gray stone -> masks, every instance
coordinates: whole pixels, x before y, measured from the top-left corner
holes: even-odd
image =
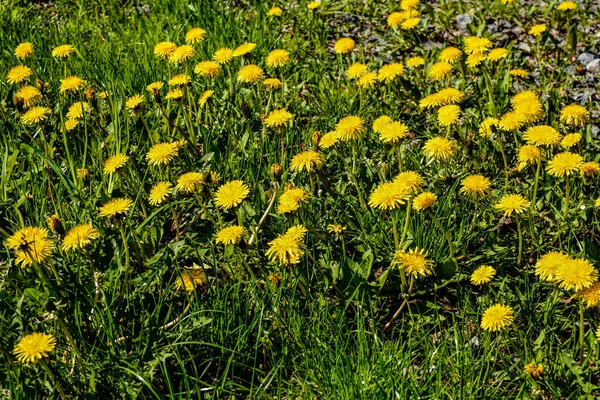
[[[521,50],[528,52],[532,51],[531,50],[531,47],[526,43],[524,42],[520,42],[516,47]]]
[[[460,29],[466,29],[469,24],[473,22],[473,16],[470,14],[460,14],[456,16],[456,21]]]
[[[581,105],[585,105],[591,99],[592,99],[596,92],[595,89],[586,89],[581,92],[576,93],[572,95],[573,100],[577,102]]]
[[[594,125],[591,127],[591,131],[594,139],[600,139],[600,127],[596,126],[598,125]]]
[[[594,74],[599,72],[600,70],[600,59],[595,59],[590,62],[586,64],[586,68],[589,72],[594,73]]]
[[[588,53],[582,53],[577,57],[577,61],[582,64],[585,65],[586,65],[591,62],[595,58],[594,54]]]

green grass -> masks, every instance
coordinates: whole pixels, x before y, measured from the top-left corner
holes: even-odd
[[[593,120],[580,129],[560,123],[559,114],[573,94],[598,85],[598,79],[568,71],[573,55],[600,51],[594,40],[600,8],[585,0],[569,21],[551,5],[503,6],[499,1],[422,3],[420,25],[410,33],[386,26],[387,14],[398,9],[397,2],[355,1],[329,2],[310,12],[304,3],[285,2],[282,17],[267,17],[271,3],[259,1],[107,1],[97,3],[63,0],[41,5],[9,0],[0,4],[1,73],[0,92],[0,272],[0,398],[59,398],[58,385],[72,398],[297,398],[301,399],[476,398],[581,398],[597,396],[599,344],[593,332],[600,323],[597,306],[585,311],[585,346],[579,343],[579,303],[570,292],[537,279],[533,267],[540,256],[554,250],[590,260],[596,267],[600,261],[597,176],[570,178],[570,210],[564,218],[565,180],[545,173],[546,161],[561,150],[552,147],[544,156],[535,209],[517,216],[523,231],[523,258],[518,265],[516,217],[503,218],[493,205],[507,192],[531,198],[536,166],[515,171],[523,132],[497,133],[498,141],[479,137],[480,121],[510,111],[510,98],[523,89],[538,92],[545,110],[541,123],[556,127],[563,134],[579,131],[584,139],[572,149],[587,161],[600,161],[592,127],[597,120],[598,102],[586,102]],[[408,294],[398,269],[390,266],[395,250],[392,217],[403,232],[407,206],[391,212],[361,207],[355,179],[365,199],[378,185],[399,173],[396,149],[382,143],[371,129],[372,121],[385,114],[408,125],[411,135],[403,141],[403,169],[417,171],[439,199],[428,211],[411,213],[402,249],[424,248],[433,262],[433,275],[417,280],[406,307],[388,331],[383,328]],[[431,81],[422,69],[406,69],[403,78],[363,90],[343,75],[352,62],[363,62],[374,72],[384,63],[419,55],[435,63],[442,44],[463,48],[463,36],[489,36],[495,45],[512,50],[508,60],[474,69],[456,68],[449,80]],[[154,207],[147,202],[152,184],[194,171],[216,171],[223,182],[239,179],[250,185],[250,194],[238,210],[220,211],[226,226],[240,222],[250,231],[238,246],[215,245],[218,213],[206,190],[195,196],[178,193],[165,205]],[[64,234],[53,232],[54,252],[43,264],[21,268],[4,241],[25,226],[47,227],[47,218],[57,213],[66,229],[90,222],[102,235],[84,250],[68,253],[59,248]],[[424,140],[447,133],[436,121],[436,112],[419,109],[418,100],[450,85],[465,93],[460,123],[452,128],[450,137],[459,144],[452,158],[444,162],[427,160],[422,150]],[[13,48],[25,40],[34,43],[36,54],[22,62],[49,86],[41,104],[53,111],[43,124],[28,127],[19,120],[25,109],[13,101],[17,87],[3,77],[17,63]],[[354,158],[349,143],[321,151],[326,161],[320,173],[293,172],[289,160],[304,149],[313,148],[313,132],[332,132],[338,120],[349,115],[359,115],[368,129],[358,142],[355,178],[349,172]],[[193,73],[194,65],[224,46],[233,48],[247,41],[258,45],[242,62],[261,64],[268,76],[283,79],[285,86],[277,90],[235,82],[240,58],[226,65],[221,76],[209,81]],[[308,227],[301,263],[291,266],[279,265],[265,255],[269,242],[296,223]],[[182,45],[187,30],[197,26],[209,32],[190,62],[176,67],[152,55],[155,43],[168,40]],[[64,132],[69,105],[85,99],[85,93],[59,95],[60,78],[79,75],[93,91],[92,109],[75,130]],[[20,338],[35,331],[55,335],[57,347],[42,363],[20,364],[11,352]],[[251,244],[247,243],[274,194],[291,182],[312,195],[294,214],[278,215],[273,208]],[[185,71],[193,78],[183,102],[163,100],[164,115],[144,87]],[[281,178],[272,177],[271,166],[280,161],[279,133],[262,125],[265,114],[284,107],[295,116],[285,131],[286,157]],[[154,140],[167,142],[191,139],[168,167],[149,167],[145,157]],[[482,312],[500,302],[515,309],[515,322],[505,331],[490,333],[480,327]],[[459,192],[461,179],[475,173],[491,178],[493,192],[475,203]],[[97,209],[114,197],[130,197],[135,204],[124,219],[99,218]],[[191,265],[203,268],[209,281],[189,292],[175,290],[177,281]],[[527,52],[517,49],[534,23],[546,23],[552,30]],[[470,273],[484,263],[494,266],[498,275],[484,288],[469,284]],[[288,50],[293,62],[275,71],[265,67],[264,58],[276,47]],[[105,160],[118,152],[131,158],[117,174],[103,174]],[[350,33],[358,47],[344,57],[333,52],[333,42]],[[125,109],[125,98],[144,93],[146,109],[135,115]],[[71,43],[77,50],[66,62],[50,56],[52,47]],[[502,35],[487,33],[488,25],[501,18],[515,25]],[[544,365],[543,377],[534,380],[523,371],[529,362]],[[457,14],[471,13],[474,21],[458,37]],[[535,74],[525,81],[510,77],[507,70],[521,67]],[[499,140],[503,143],[511,171],[507,190]],[[210,88],[215,93],[205,108],[196,104],[199,95]],[[341,236],[327,232],[327,226],[336,222],[347,227]],[[78,179],[76,169],[88,168],[89,180]],[[575,31],[579,42],[573,54],[568,43]],[[95,294],[94,271],[99,272],[100,295]]]

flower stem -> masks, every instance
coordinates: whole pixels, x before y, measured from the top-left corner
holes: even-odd
[[[410,219],[410,215],[412,204],[412,196],[408,201],[406,209],[406,215],[405,222],[399,246],[400,250],[403,246],[407,235]]]
[[[541,158],[538,158],[537,163],[535,178],[534,183],[533,193],[531,203],[532,210],[536,208],[537,194],[539,177],[540,173],[541,163]]]
[[[518,234],[518,260],[517,265],[519,266],[521,265],[522,251],[523,244],[521,227],[520,222],[520,221],[517,217],[516,221]]]
[[[40,364],[42,367],[46,372],[50,378],[52,382],[56,387],[61,397],[61,398],[66,399],[67,397],[64,392],[60,384],[56,379],[54,375],[47,364],[43,358],[41,359],[40,360]]]
[[[393,234],[394,238],[395,248],[396,251],[399,250],[399,243],[396,218],[396,214],[393,210],[391,214],[392,219],[393,229]]]
[[[584,356],[584,335],[585,337],[584,330],[584,308],[583,303],[580,299],[579,306],[579,315],[580,319],[579,324],[579,335],[580,357],[580,361],[583,362]]]
[[[569,208],[570,190],[569,179],[569,175],[566,175],[565,178],[566,187],[565,194],[565,199],[564,216],[566,219],[568,212]]]

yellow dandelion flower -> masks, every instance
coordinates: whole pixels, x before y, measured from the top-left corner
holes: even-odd
[[[591,308],[597,306],[600,302],[600,282],[594,282],[591,286],[577,291],[573,297],[573,298],[577,298],[585,304],[587,308]]]
[[[149,203],[154,206],[162,205],[169,197],[171,195],[173,186],[170,182],[158,182],[150,188],[149,199]]]
[[[281,49],[275,49],[270,52],[267,56],[265,61],[266,65],[270,68],[280,67],[288,64],[290,59],[288,51]]]
[[[375,85],[377,81],[377,74],[371,72],[367,72],[367,73],[360,77],[358,81],[359,86],[363,87],[364,88],[373,88]]]
[[[512,69],[509,71],[509,75],[515,77],[526,79],[529,77],[529,73],[526,70],[522,69]]]
[[[186,193],[191,193],[196,191],[200,189],[204,185],[204,181],[203,174],[199,172],[190,172],[184,174],[179,177],[177,181],[176,190],[185,192]]]
[[[464,42],[465,48],[465,52],[468,54],[479,53],[483,53],[487,51],[492,45],[492,43],[489,39],[485,38],[475,37],[467,37]]]
[[[384,130],[387,125],[393,122],[395,122],[389,116],[385,115],[378,117],[373,123],[372,128],[374,132],[381,134]]]
[[[309,172],[320,169],[324,165],[325,161],[324,157],[318,152],[314,150],[308,150],[297,154],[292,158],[290,165],[290,170],[300,172],[304,171]]]
[[[61,84],[59,90],[61,94],[67,92],[75,92],[80,89],[82,88],[86,81],[76,76],[70,76],[68,77],[60,80]]]
[[[528,165],[536,164],[540,159],[541,153],[538,147],[531,145],[524,145],[519,149],[517,157],[519,163],[518,166],[518,170],[522,170]]]
[[[446,88],[427,96],[421,99],[419,103],[420,108],[430,108],[459,103],[464,99],[465,95],[457,89],[453,88]]]
[[[412,17],[414,18],[409,18],[402,22],[400,26],[401,28],[402,29],[407,30],[411,30],[417,26],[420,22],[421,21],[420,18],[416,17]]]
[[[561,289],[578,291],[590,287],[598,280],[598,272],[588,260],[581,258],[577,259],[570,259],[559,265],[556,269],[555,280]]]
[[[146,155],[146,159],[149,165],[155,166],[168,163],[175,158],[178,154],[178,148],[172,143],[157,143],[150,148]]]
[[[34,47],[32,43],[28,42],[24,42],[24,43],[19,44],[15,49],[14,53],[17,58],[21,59],[21,60],[26,58],[34,52]]]
[[[103,171],[104,175],[115,173],[118,170],[123,167],[125,163],[129,160],[129,156],[119,153],[107,159],[104,165]]]
[[[229,63],[234,57],[234,52],[232,49],[228,48],[220,48],[215,52],[213,56],[213,60],[219,64],[223,65]]]
[[[42,122],[47,119],[47,114],[51,114],[51,110],[49,108],[40,106],[34,106],[29,109],[26,113],[21,116],[21,120],[23,124],[28,125],[33,125]]]
[[[338,234],[338,235],[343,233],[344,230],[346,230],[346,227],[340,224],[329,224],[327,227],[327,231],[330,233]]]
[[[451,74],[452,70],[452,64],[445,62],[441,61],[434,64],[430,67],[428,74],[429,77],[435,80],[441,80],[445,78]]]
[[[393,12],[387,16],[387,23],[389,27],[394,28],[398,28],[402,22],[406,20],[407,19],[405,14],[401,12]]]
[[[393,262],[392,260],[392,265],[397,265],[399,269],[406,273],[406,274],[415,278],[424,277],[432,274],[433,261],[426,258],[428,254],[424,249],[420,249],[417,247],[407,252],[402,250],[395,251]]]
[[[114,198],[109,201],[105,204],[99,209],[99,217],[107,217],[109,218],[114,217],[127,213],[133,204],[133,201],[127,198]]]
[[[67,252],[72,251],[86,247],[91,244],[92,240],[99,238],[100,234],[92,225],[88,224],[81,224],[73,228],[66,234],[64,238],[61,246],[63,250]]]
[[[479,127],[479,132],[482,137],[491,138],[494,132],[493,127],[497,127],[498,126],[500,121],[496,118],[492,117],[486,117],[482,122]]]
[[[478,66],[481,62],[485,60],[486,58],[485,54],[481,53],[471,53],[473,54],[469,54],[466,61],[466,65],[470,68],[474,68]]]
[[[526,122],[524,117],[522,114],[512,111],[514,112],[509,112],[503,115],[500,119],[498,126],[501,129],[505,131],[513,131],[518,130],[525,125]]]
[[[89,175],[89,170],[86,168],[80,168],[76,170],[76,174],[79,179],[87,179],[87,178]]]
[[[423,192],[418,195],[413,199],[412,208],[415,210],[420,212],[432,206],[439,197],[433,193],[429,192]]]
[[[337,143],[339,139],[338,140],[337,132],[329,132],[322,136],[319,142],[319,148],[324,149],[325,149],[329,148],[333,146]]]
[[[517,214],[521,214],[530,206],[530,202],[520,195],[516,194],[510,194],[503,197],[495,204],[494,208],[500,211],[504,211],[504,216],[510,216],[513,212]]]
[[[405,63],[407,67],[411,68],[415,68],[421,66],[425,64],[425,60],[423,57],[417,56],[416,56],[408,58]]]
[[[419,0],[403,0],[400,2],[400,6],[402,10],[409,10],[418,7],[419,3]]]
[[[297,225],[290,228],[283,234],[276,237],[275,239],[268,243],[269,248],[266,252],[267,257],[272,260],[278,260],[280,264],[287,265],[295,264],[299,263],[304,252],[305,247],[302,242],[307,231],[305,227],[301,225]]]
[[[424,145],[423,148],[424,153],[430,158],[441,160],[446,159],[452,156],[454,152],[455,148],[454,143],[444,137],[439,136],[427,140]]]
[[[512,308],[508,306],[501,304],[497,304],[488,308],[482,315],[481,328],[487,331],[499,331],[504,329],[512,323],[514,319],[514,312]]]
[[[258,66],[253,64],[249,64],[242,67],[239,72],[237,76],[237,81],[245,83],[254,83],[260,80],[264,75],[263,69]]]
[[[164,41],[166,42],[161,42],[155,45],[153,51],[155,56],[160,57],[158,58],[164,59],[168,58],[175,50],[177,47],[176,43]]]
[[[206,30],[202,29],[203,28],[194,27],[187,32],[185,37],[185,41],[187,44],[191,44],[198,43],[202,41],[206,38],[207,34]]]
[[[567,149],[577,144],[581,141],[582,137],[582,135],[578,133],[572,133],[574,134],[569,134],[563,137],[563,138],[560,143],[560,147]]]
[[[422,176],[418,173],[414,171],[405,171],[398,174],[393,180],[393,182],[403,185],[410,189],[413,193],[417,193],[421,188],[424,183]]]
[[[216,62],[212,61],[204,61],[197,64],[194,69],[195,73],[201,75],[199,76],[210,78],[215,77],[220,75],[222,71],[221,65]]]
[[[145,100],[145,99],[144,95],[139,94],[129,97],[126,101],[125,106],[127,110],[133,111],[140,110],[142,105]]]
[[[91,111],[91,106],[86,102],[78,102],[74,103],[70,106],[66,115],[68,119],[74,120],[78,120],[83,118],[85,113],[89,113],[90,109]]]
[[[65,122],[65,127],[66,131],[70,131],[74,129],[78,126],[79,122],[79,120],[75,119],[67,119]]]
[[[179,88],[175,88],[175,89],[170,90],[165,97],[165,99],[170,100],[179,100],[184,96],[184,92],[183,89]]]
[[[185,62],[191,59],[195,54],[195,49],[190,45],[181,45],[174,49],[168,56],[168,62],[175,64],[180,64]]]
[[[204,92],[203,92],[198,101],[198,103],[200,106],[204,106],[212,95],[214,94],[214,91],[212,90],[208,90]]]
[[[537,24],[533,26],[532,26],[528,32],[531,35],[535,37],[539,36],[540,35],[547,30],[547,28],[545,24]]]
[[[267,15],[272,16],[280,16],[283,12],[283,10],[279,7],[272,7],[267,13]]]
[[[584,175],[591,175],[600,172],[600,164],[596,162],[590,161],[592,162],[587,162],[583,163],[580,167],[580,173]]]
[[[56,339],[50,334],[35,332],[21,338],[14,348],[13,353],[19,362],[24,363],[35,363],[41,359],[48,356],[48,354],[55,350],[56,343]]]
[[[189,293],[194,292],[195,288],[199,286],[205,285],[208,281],[204,269],[200,267],[194,268],[186,268],[182,270],[175,283],[175,289],[178,291],[185,291]]]
[[[461,109],[458,105],[447,105],[439,108],[437,118],[439,125],[443,127],[449,126],[456,123],[460,117]]]
[[[33,74],[33,71],[28,67],[23,65],[19,65],[12,68],[7,74],[7,81],[12,84],[17,84],[23,82]]]
[[[469,175],[461,181],[461,188],[459,192],[474,198],[483,197],[488,194],[491,190],[491,184],[490,180],[486,177],[481,175]]]
[[[53,57],[64,58],[65,58],[72,54],[75,50],[73,46],[69,44],[65,44],[54,48],[51,53]]]
[[[498,61],[505,58],[509,55],[509,50],[505,48],[497,48],[490,51],[487,56],[487,60],[494,62]]]
[[[229,209],[238,206],[247,197],[250,192],[249,188],[242,180],[235,180],[226,183],[218,188],[215,194],[215,204],[222,209]]]
[[[10,249],[14,250],[17,263],[23,268],[34,263],[41,264],[51,255],[53,248],[53,243],[48,239],[49,231],[43,228],[33,227],[28,226],[21,229],[8,238],[5,245]]]
[[[397,77],[404,75],[404,68],[402,64],[398,63],[389,63],[391,64],[386,64],[382,66],[379,70],[377,74],[377,79],[384,82],[388,83],[393,81]]]
[[[483,265],[476,269],[471,275],[470,280],[471,284],[480,286],[489,283],[493,279],[496,274],[496,270],[492,267],[488,265]]]
[[[596,208],[600,208],[600,197],[599,197],[595,200],[594,207]]]
[[[319,1],[311,1],[313,2],[309,2],[307,6],[308,9],[313,10],[321,6],[321,2]]]
[[[577,172],[583,163],[583,158],[579,154],[567,152],[563,152],[555,155],[552,160],[550,160],[546,169],[548,172],[550,174],[557,177],[568,176],[575,172]]]
[[[528,144],[537,146],[550,145],[554,145],[560,143],[561,139],[561,136],[557,130],[550,126],[542,125],[530,127],[523,136],[523,138]]]
[[[247,42],[249,43],[244,43],[240,45],[233,50],[233,57],[238,57],[242,56],[251,52],[255,49],[257,45],[254,43]]]
[[[387,144],[399,142],[401,139],[406,137],[409,131],[407,126],[400,122],[393,121],[386,124],[380,128],[379,138],[383,142]]]
[[[539,379],[543,374],[544,369],[542,364],[537,365],[534,363],[528,363],[524,368],[524,373],[534,379]]]
[[[337,123],[335,131],[336,131],[339,140],[346,141],[354,140],[359,138],[366,130],[363,124],[363,120],[359,117],[350,115],[343,118]]]
[[[557,10],[562,11],[567,11],[577,9],[578,7],[577,3],[576,3],[572,1],[564,1],[557,5]]]
[[[338,40],[337,40],[334,45],[334,49],[337,54],[345,54],[351,52],[355,47],[355,42],[353,39],[349,38],[342,38]]]
[[[263,80],[263,84],[268,87],[272,89],[277,89],[281,87],[282,83],[279,79],[275,78],[268,78]]]
[[[410,197],[412,191],[410,187],[398,182],[385,182],[376,187],[369,197],[369,205],[374,208],[389,210],[395,209],[406,202]]]
[[[32,86],[24,86],[19,88],[17,92],[15,93],[14,98],[16,100],[22,102],[25,107],[29,107],[37,103],[41,100],[41,93],[36,87]]]
[[[309,194],[303,189],[292,186],[289,186],[282,194],[279,199],[277,209],[277,213],[281,215],[287,213],[295,211],[300,207],[301,203],[305,202],[309,198]]]
[[[164,85],[164,83],[160,81],[156,81],[158,82],[154,82],[146,86],[146,90],[151,94],[155,96],[157,95]]]
[[[590,115],[588,110],[581,106],[576,104],[566,105],[561,111],[560,114],[560,120],[565,123],[577,126],[583,126],[588,120]]]
[[[568,262],[570,258],[568,255],[555,251],[545,254],[539,258],[534,267],[535,271],[535,275],[539,276],[542,281],[551,282],[555,281],[556,272],[558,267]]]
[[[178,74],[174,76],[168,81],[168,86],[181,86],[186,85],[191,82],[191,78],[189,75],[185,74]]]
[[[438,57],[440,61],[446,62],[452,64],[460,60],[461,57],[463,53],[461,50],[455,47],[450,46],[441,51]]]
[[[263,122],[267,127],[281,127],[285,126],[293,119],[294,115],[290,113],[285,109],[278,109],[273,111],[267,116]]]
[[[215,241],[217,244],[221,244],[225,245],[234,244],[238,243],[239,241],[247,232],[245,228],[241,226],[234,225],[222,229],[218,232],[217,232]]]

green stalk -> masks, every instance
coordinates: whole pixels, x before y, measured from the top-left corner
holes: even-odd
[[[535,209],[536,205],[537,196],[538,184],[541,166],[541,158],[538,158],[534,183],[534,186],[532,198],[532,203],[531,205],[532,209]]]
[[[569,207],[570,194],[569,175],[566,175],[565,178],[566,187],[565,194],[565,198],[564,217],[566,218],[568,213]]]
[[[40,364],[44,370],[45,370],[53,384],[54,384],[62,399],[66,399],[67,397],[64,392],[60,384],[56,379],[54,375],[47,364],[43,358],[41,359],[40,360]]]
[[[410,215],[412,203],[412,196],[408,201],[406,211],[405,225],[404,226],[400,242],[399,247],[402,248],[406,238],[408,230],[410,219]]]
[[[580,361],[583,362],[584,356],[584,339],[585,335],[584,328],[584,309],[583,302],[584,301],[580,300],[579,305],[579,315],[580,319],[579,324],[579,335],[580,357]]]
[[[517,216],[516,220],[518,235],[518,260],[517,265],[519,266],[521,265],[522,251],[523,244],[521,227],[520,222],[520,221]]]

